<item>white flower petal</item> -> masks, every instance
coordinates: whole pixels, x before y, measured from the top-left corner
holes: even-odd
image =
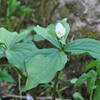
[[[55,31],[56,29],[56,35],[60,38],[64,36],[66,32],[66,30],[65,29],[61,23],[57,23],[56,27]]]

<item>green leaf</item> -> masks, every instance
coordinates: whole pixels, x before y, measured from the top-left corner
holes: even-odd
[[[67,57],[64,53],[59,51],[56,49],[42,49],[44,50],[40,51],[40,55],[39,53],[35,56],[34,56],[30,59],[28,60],[26,65],[27,67],[28,76],[25,89],[24,88],[24,92],[25,90],[29,90],[29,89],[33,88],[42,83],[47,83],[51,81],[54,77],[57,71],[59,71],[63,69],[65,64],[67,61]]]
[[[75,84],[76,83],[78,79],[76,78],[74,78],[69,81],[73,84]]]
[[[100,61],[96,60],[95,61],[91,61],[88,65],[85,66],[85,70],[87,71],[92,68],[99,66],[100,66]]]
[[[25,69],[25,59],[32,56],[33,55],[32,53],[36,51],[37,48],[35,46],[32,42],[29,42],[32,40],[28,40],[26,41],[24,40],[28,35],[33,29],[32,29],[33,27],[34,26],[30,27],[29,26],[26,30],[22,30],[24,31],[20,34],[15,33],[17,32],[10,32],[3,28],[0,28],[0,44],[1,42],[0,48],[1,52],[0,50],[0,57],[6,56],[8,60],[9,63],[16,67],[23,69]],[[25,42],[20,41],[22,40],[25,41]],[[3,47],[6,46],[6,48]]]
[[[83,84],[84,84],[88,87],[87,88],[88,93],[91,93],[96,86],[95,85],[96,80],[97,76],[97,73],[93,70],[91,70],[87,73],[85,73],[81,75],[77,81],[76,80],[75,86],[79,86]],[[89,82],[88,83],[88,81],[89,81]]]
[[[92,79],[96,79],[97,75],[97,74],[94,70],[91,70],[87,73],[85,73],[81,75],[77,81],[76,80],[75,86],[79,86],[85,83],[86,83],[87,79],[91,78]]]
[[[43,37],[37,34],[35,34],[33,40],[36,41],[36,42],[45,40]]]
[[[1,45],[0,47],[0,57],[1,59],[4,55],[5,57],[4,53],[4,49]]]
[[[87,89],[88,93],[92,94],[90,93],[96,88],[95,81],[96,83],[96,78],[98,77],[94,76],[96,77],[91,78],[91,81],[90,79],[88,83],[87,81]]]
[[[37,53],[37,48],[35,46],[32,42],[27,42],[23,43],[17,43],[13,48],[6,50],[6,56],[9,62],[9,63],[18,68],[23,69],[25,70],[26,68],[25,64],[25,60],[29,57],[31,57],[36,51]]]
[[[78,92],[76,92],[73,94],[73,98],[76,100],[84,100],[84,99],[80,93]]]
[[[25,29],[20,30],[20,33],[18,34],[17,41],[18,42],[22,40],[24,41],[28,41],[32,40],[31,33],[33,31],[34,25],[33,25],[31,26],[30,26]],[[31,39],[30,40],[30,38],[31,38]]]
[[[34,29],[36,33],[44,38],[50,42],[57,47],[60,48],[60,44],[56,37],[55,37],[51,34],[55,34],[51,32],[53,31],[48,28],[44,28],[39,26],[36,26]]]
[[[16,0],[7,0],[8,7],[7,10],[7,15],[8,17],[12,16],[15,12],[17,8],[20,4],[20,2]]]
[[[34,12],[35,10],[36,9],[25,7],[27,6],[21,6],[21,9],[20,7],[22,14],[29,14]]]
[[[18,35],[16,32],[10,32],[4,28],[0,28],[0,41],[3,41],[1,42],[5,44],[7,48],[11,48],[15,43]]]
[[[94,94],[93,100],[100,100],[100,80],[97,80],[96,83],[96,88]]]
[[[3,70],[0,70],[0,81],[5,81],[10,82],[14,82],[13,78],[9,75],[7,71]]]
[[[100,41],[98,40],[97,40],[86,38],[87,39],[83,39],[75,40],[69,43],[65,46],[65,51],[68,52],[72,52],[73,54],[77,54],[88,53],[93,57],[97,59],[98,60],[100,60]]]

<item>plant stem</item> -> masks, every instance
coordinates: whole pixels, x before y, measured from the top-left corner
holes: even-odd
[[[21,85],[21,77],[19,73],[18,78],[18,85],[19,91],[19,95],[22,96]],[[19,99],[22,100],[22,98]]]
[[[94,89],[92,89],[90,96],[90,100],[92,100]]]
[[[92,100],[93,99],[94,87],[91,91],[89,100]],[[95,81],[93,86],[95,86],[96,79]]]
[[[56,87],[58,82],[59,74],[61,72],[57,72],[57,74],[55,80],[53,91],[53,95],[52,100],[56,100]]]

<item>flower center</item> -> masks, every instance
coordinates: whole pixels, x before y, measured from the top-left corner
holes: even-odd
[[[59,35],[62,35],[62,32],[58,32]]]

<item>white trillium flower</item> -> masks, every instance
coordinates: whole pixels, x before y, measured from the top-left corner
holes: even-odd
[[[63,37],[65,35],[66,31],[64,27],[61,23],[57,23],[56,25],[56,29],[54,30],[56,30],[56,34],[58,37],[59,38]]]

